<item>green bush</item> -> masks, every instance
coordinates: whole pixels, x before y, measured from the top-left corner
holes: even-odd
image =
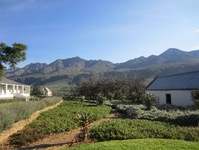
[[[131,108],[133,105],[125,104],[117,104],[115,107],[117,112],[125,114],[127,113],[127,109]]]
[[[134,105],[132,106],[126,110],[127,112],[127,116],[133,119],[143,119],[159,121],[172,123],[177,125],[186,126],[198,126],[199,120],[199,111],[195,110],[195,108],[190,107],[186,109],[186,108],[177,107],[170,105],[165,105],[157,107],[153,107],[150,111],[146,111],[145,108],[145,106],[141,105]]]
[[[55,97],[51,98],[46,98],[40,101],[36,101],[18,102],[8,103],[0,104],[0,132],[2,132],[4,130],[9,129],[12,125],[14,123],[21,120],[29,118],[31,115],[31,114],[48,106],[58,103],[60,100],[60,98],[58,97]]]
[[[160,105],[156,105],[157,109],[161,110],[165,110],[169,112],[170,111],[175,111],[179,110],[184,111],[189,110],[193,111],[198,109],[194,106],[195,105],[185,107],[177,106],[169,104],[164,104]]]
[[[194,130],[193,128],[183,127],[168,124],[168,123],[153,121],[146,120],[142,120],[134,119],[136,120],[125,119],[127,120],[121,119],[114,119],[112,120],[103,122],[99,125],[92,127],[90,131],[89,132],[89,136],[90,138],[102,141],[113,140],[135,139],[152,138],[176,139],[182,140],[195,141],[199,141],[199,130]]]

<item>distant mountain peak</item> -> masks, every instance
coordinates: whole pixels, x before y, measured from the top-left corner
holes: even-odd
[[[167,55],[180,54],[185,52],[176,48],[170,48],[166,50],[166,51],[159,55],[160,56]]]
[[[181,63],[194,62],[198,62],[199,58],[199,50],[188,52],[183,51],[176,48],[170,48],[161,54],[157,56],[155,55],[151,55],[148,57],[141,56],[137,58],[129,60],[125,62],[121,63],[114,63],[100,59],[98,60],[87,60],[83,59],[78,56],[70,58],[64,59],[58,59],[53,62],[49,64],[41,63],[38,62],[29,64],[22,68],[18,68],[8,69],[4,72],[6,77],[26,76],[26,75],[33,76],[51,76],[71,74],[90,73],[102,72],[111,71],[126,70],[131,69],[144,68],[152,66],[157,66],[158,64],[162,64],[166,65],[166,63]]]

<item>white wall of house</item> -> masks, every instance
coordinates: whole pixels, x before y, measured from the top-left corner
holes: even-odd
[[[53,96],[53,94],[49,88],[45,87],[44,86],[43,90],[46,96]]]
[[[7,84],[0,84],[0,98],[4,99],[9,98],[19,97],[28,98],[30,97],[30,86],[25,85],[21,85]]]
[[[189,90],[167,90],[163,91],[165,90],[159,91],[151,90],[147,90],[146,93],[151,93],[155,95],[159,100],[159,104],[165,104],[167,103],[166,94],[170,94],[171,98],[171,104],[173,105],[187,107],[185,106],[190,106],[194,104],[191,98],[191,91]]]

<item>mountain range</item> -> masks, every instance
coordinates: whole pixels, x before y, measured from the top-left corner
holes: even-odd
[[[24,84],[33,85],[37,85],[46,86],[50,87],[53,91],[64,91],[68,89],[71,84],[77,83],[83,77],[88,77],[92,74],[100,74],[106,76],[118,76],[120,77],[131,74],[138,76],[144,77],[148,82],[156,76],[159,75],[159,76],[194,71],[199,69],[199,50],[187,52],[174,48],[170,48],[158,56],[154,55],[147,57],[142,56],[122,63],[113,63],[109,61],[99,60],[86,60],[79,57],[76,57],[64,59],[58,59],[53,62],[49,64],[43,63],[33,63],[29,64],[22,68],[13,68],[5,70],[5,77],[16,81]]]

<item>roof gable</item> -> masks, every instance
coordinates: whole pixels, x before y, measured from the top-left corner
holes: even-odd
[[[180,74],[172,75],[163,77],[159,77],[155,79],[152,83],[148,85],[147,90],[183,90],[188,89],[192,90],[195,89],[199,89],[199,71],[194,71],[196,72],[191,72]]]

